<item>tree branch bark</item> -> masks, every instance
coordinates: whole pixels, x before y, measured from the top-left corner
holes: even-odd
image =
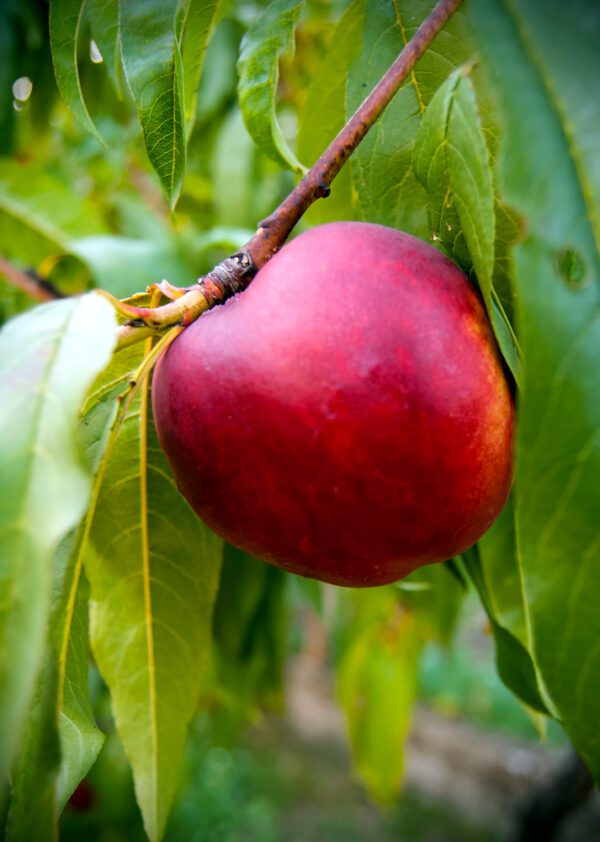
[[[32,298],[41,301],[50,301],[63,297],[59,291],[48,281],[38,276],[32,272],[22,270],[18,268],[5,258],[0,255],[0,275],[5,276],[11,285],[20,289]]]

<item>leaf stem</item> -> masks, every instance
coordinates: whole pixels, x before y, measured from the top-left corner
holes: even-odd
[[[238,253],[227,258],[219,264],[193,288],[175,300],[149,311],[143,308],[118,329],[118,350],[156,334],[175,324],[186,326],[197,318],[200,314],[245,288],[257,272],[282,246],[301,217],[316,200],[329,195],[331,183],[372,126],[387,106],[433,40],[461,4],[462,0],[440,0],[385,74],[344,127],[294,189],[271,215],[261,222],[257,231]]]

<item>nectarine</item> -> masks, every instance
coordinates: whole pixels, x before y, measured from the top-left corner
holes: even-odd
[[[346,586],[378,585],[400,579],[421,565],[445,560],[469,547],[487,530],[505,504],[511,485],[513,401],[500,356],[479,296],[461,270],[430,245],[398,231],[366,223],[340,222],[317,227],[288,242],[259,272],[247,290],[197,319],[170,347],[158,364],[153,383],[153,409],[158,435],[183,495],[204,521],[227,540],[251,554],[295,573]]]

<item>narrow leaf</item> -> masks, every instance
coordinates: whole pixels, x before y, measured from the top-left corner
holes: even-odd
[[[194,124],[198,98],[198,91],[201,73],[208,41],[220,4],[220,0],[189,0],[183,35],[182,52],[184,87],[185,96],[184,103],[187,136],[190,136]]]
[[[0,334],[0,474],[3,483],[0,498],[0,691],[0,774],[4,776],[14,753],[40,665],[50,596],[52,556],[60,539],[77,524],[85,509],[91,482],[89,470],[82,460],[77,433],[77,412],[93,376],[106,364],[114,341],[114,315],[109,303],[93,295],[42,306],[9,322]]]
[[[128,84],[137,109],[148,157],[160,180],[170,203],[173,208],[180,192],[185,172],[186,154],[183,71],[178,28],[181,24],[179,0],[119,0],[119,13],[121,48],[123,63]]]
[[[491,583],[486,577],[479,548],[475,546],[463,554],[463,562],[469,577],[478,593],[491,625],[496,651],[496,664],[500,677],[507,687],[528,706],[542,713],[549,713],[547,701],[540,683],[535,663],[527,644],[523,642],[515,632],[503,624],[504,617],[498,610],[496,602],[497,591],[502,590],[492,578]],[[512,557],[503,557],[497,560],[504,563],[509,570],[517,564],[514,554]],[[519,609],[519,605],[512,605],[515,616]],[[526,607],[521,603],[521,609],[526,612]],[[492,554],[488,550],[488,557]]]
[[[269,704],[274,707],[281,707],[287,636],[287,615],[285,603],[285,574],[280,570],[254,558],[231,546],[226,544],[223,553],[223,564],[213,623],[218,672],[221,676],[225,695],[231,699],[231,711],[240,721],[248,720],[257,704]]]
[[[238,66],[239,77],[238,90],[239,104],[249,133],[256,144],[277,163],[301,174],[306,170],[292,152],[283,136],[276,114],[276,102],[278,75],[278,58],[281,53],[292,49],[294,42],[294,29],[302,9],[302,0],[272,0],[268,7],[247,32],[242,41]]]
[[[11,799],[4,839],[8,842],[52,842],[56,839],[55,830],[58,816],[54,788],[60,757],[54,701],[57,677],[57,664],[53,653],[47,653],[43,667],[39,674],[19,748],[19,753],[11,771]]]
[[[459,577],[451,572],[447,564],[426,565],[396,585],[403,594],[404,601],[413,609],[421,637],[426,640],[433,640],[442,645],[449,645],[455,628],[465,593],[465,585],[461,583]]]
[[[493,0],[483,9],[474,4],[470,11],[496,75],[506,132],[500,165],[508,202],[524,217],[526,238],[514,251],[517,317],[524,362],[517,438],[516,535],[530,620],[530,645],[547,690],[573,742],[600,781],[600,612],[598,513],[600,509],[600,206],[599,149],[592,139],[600,135],[600,100],[590,89],[600,77],[600,18],[584,0],[569,4],[531,0],[506,4]],[[573,44],[577,45],[577,63],[573,63]]]
[[[78,66],[78,45],[85,0],[51,0],[49,21],[50,33],[50,43],[57,85],[62,97],[69,108],[82,125],[102,143],[104,142],[90,116],[83,95]]]
[[[432,99],[423,116],[413,151],[413,164],[415,175],[427,190],[429,220],[436,239],[444,245],[446,251],[468,272],[473,268],[501,349],[516,379],[519,374],[518,350],[515,338],[500,301],[492,286],[495,254],[495,200],[491,157],[487,148],[472,82],[469,77],[470,67],[464,67],[453,72]]]
[[[61,546],[55,558],[55,596],[49,622],[50,638],[20,747],[18,757],[11,774],[11,802],[6,836],[7,842],[53,841],[56,837],[59,812],[78,784],[87,773],[97,756],[104,739],[95,724],[88,697],[88,680],[87,587],[73,553],[73,534]]]
[[[119,0],[87,0],[87,10],[93,37],[103,59],[108,73],[119,96],[122,96],[121,80],[122,76],[120,63],[119,44],[119,27],[118,22]]]
[[[360,630],[354,629],[351,641],[337,668],[338,694],[347,720],[351,747],[354,762],[372,797],[381,803],[390,804],[395,802],[401,787],[404,768],[404,744],[408,731],[412,707],[416,694],[418,659],[421,645],[414,613],[409,609],[400,606],[391,590],[377,592],[374,599],[379,602],[382,616],[375,617]]]
[[[85,558],[92,591],[91,617],[92,643],[98,665],[110,688],[118,732],[133,768],[136,793],[150,840],[161,839],[178,778],[187,727],[196,706],[209,642],[212,605],[215,596],[222,544],[194,515],[178,492],[157,442],[150,415],[147,383],[121,423],[99,493]]]

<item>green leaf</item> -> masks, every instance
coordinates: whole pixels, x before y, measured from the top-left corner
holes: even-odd
[[[122,97],[121,70],[119,47],[119,0],[87,0],[87,11],[94,40],[101,54],[108,73],[114,85],[118,95]]]
[[[518,564],[513,547],[511,555],[504,555],[506,534],[503,539],[490,541],[483,554],[477,545],[462,555],[464,566],[479,596],[490,621],[496,652],[496,664],[500,677],[509,689],[531,708],[542,713],[549,713],[547,701],[539,681],[535,663],[527,646],[511,626],[505,625],[506,616],[497,606],[503,598],[505,606],[510,603],[512,618],[519,620],[519,627],[523,625],[526,608],[515,589],[515,584],[507,571],[513,571]],[[489,567],[502,570],[503,578],[496,581]],[[508,517],[497,530],[504,532]],[[492,534],[496,528],[496,523],[492,528]]]
[[[69,566],[68,577],[63,587],[65,610],[62,623],[56,623],[55,634],[58,643],[63,645],[59,663],[59,692],[58,701],[61,762],[57,784],[57,798],[59,809],[63,808],[67,801],[93,765],[104,742],[104,736],[97,728],[88,695],[88,667],[89,663],[88,612],[89,587],[80,566],[79,558],[75,555]]]
[[[56,822],[58,817],[54,786],[60,758],[60,751],[57,732],[56,711],[54,703],[57,681],[57,664],[53,653],[49,653],[40,672],[20,743],[18,755],[11,772],[11,799],[4,839],[8,842],[54,842]]]
[[[316,161],[345,124],[346,118],[345,104],[348,69],[356,59],[360,48],[359,36],[363,25],[365,0],[353,0],[333,31],[330,44],[316,73],[313,77],[308,88],[305,102],[299,114],[298,141],[298,153],[301,159],[311,163]],[[326,201],[315,202],[304,218],[310,223],[319,224],[332,221],[352,219],[352,191],[350,167],[345,166],[332,184],[331,194]],[[314,118],[319,113],[319,119]]]
[[[478,554],[491,614],[494,619],[526,646],[528,642],[527,609],[524,599],[522,575],[517,556],[514,516],[514,500],[511,496],[500,516],[478,543]]]
[[[186,143],[183,78],[183,67],[179,38],[183,21],[179,0],[120,0],[120,38],[123,63],[128,84],[137,109],[148,157],[161,182],[171,206],[175,205],[182,186],[186,163]]]
[[[196,118],[204,128],[209,128],[211,122],[219,113],[227,103],[232,102],[235,98],[237,86],[237,75],[236,68],[242,31],[240,24],[226,17],[218,22],[208,45],[200,79]]]
[[[18,8],[15,0],[11,2],[4,2],[0,7],[0,54],[2,58],[0,65],[0,155],[8,155],[12,151],[15,123],[15,111],[13,104],[12,84],[18,76],[18,63],[19,41],[16,14]]]
[[[0,472],[3,484],[0,500],[0,590],[3,595],[0,610],[0,776],[5,774],[14,754],[41,661],[51,584],[51,559],[58,543],[77,523],[85,510],[91,483],[90,473],[83,461],[77,436],[77,412],[93,376],[106,364],[115,339],[114,312],[108,303],[94,294],[39,307],[9,322],[0,334],[0,406]]]
[[[261,154],[248,135],[241,114],[237,108],[233,108],[224,120],[220,129],[212,162],[214,201],[216,216],[215,221],[218,225],[246,227],[252,226],[280,200],[282,184],[281,180],[282,172],[272,161]]]
[[[247,32],[242,41],[238,66],[239,79],[238,88],[239,103],[248,132],[256,144],[277,163],[301,174],[306,170],[292,152],[283,136],[276,115],[276,100],[278,76],[278,58],[281,53],[292,50],[294,42],[294,29],[302,9],[302,0],[272,0],[268,7]]]
[[[49,639],[43,668],[40,673],[36,695],[29,713],[26,730],[11,778],[12,795],[8,827],[8,842],[20,842],[25,839],[51,840],[55,838],[58,813],[93,764],[102,745],[103,736],[96,728],[88,697],[88,610],[89,590],[82,568],[99,492],[115,435],[118,431],[123,412],[119,412],[119,394],[124,394],[132,374],[143,356],[141,350],[136,347],[117,353],[95,381],[86,401],[87,410],[81,425],[85,449],[94,474],[89,507],[78,529],[62,541],[54,560],[54,597],[49,623]],[[59,764],[57,737],[60,742],[60,769]]]
[[[381,803],[391,804],[396,801],[401,786],[404,768],[404,744],[409,728],[412,705],[416,695],[418,660],[421,645],[414,612],[399,605],[392,589],[378,589],[373,594],[366,595],[369,602],[375,600],[376,614],[360,630],[355,629],[350,643],[337,668],[338,695],[348,723],[350,743],[354,762],[372,797]]]
[[[381,117],[367,135],[351,158],[352,178],[364,218],[370,221],[398,228],[426,240],[431,239],[432,232],[427,219],[425,190],[416,178],[412,166],[412,152],[416,135],[425,109],[439,87],[453,70],[467,61],[471,54],[464,16],[459,10],[451,19],[426,52]],[[433,7],[431,0],[398,0],[392,3],[383,3],[378,0],[366,0],[361,54],[349,71],[346,108],[349,117],[387,70]]]
[[[560,3],[535,0],[507,4],[493,1],[481,8],[474,4],[470,10],[496,77],[506,131],[501,160],[502,181],[508,202],[523,216],[526,238],[514,251],[517,317],[524,360],[517,437],[515,501],[517,542],[531,627],[530,643],[542,680],[575,746],[600,781],[600,617],[599,540],[597,522],[600,509],[600,183],[600,153],[595,139],[600,135],[600,101],[589,88],[600,75],[600,19],[589,2]],[[572,61],[576,44],[577,63]]]
[[[86,129],[103,144],[105,144],[90,116],[83,96],[77,58],[79,40],[82,18],[85,6],[85,0],[51,0],[49,21],[50,33],[50,43],[57,85],[62,97],[73,114]]]
[[[188,0],[188,8],[183,35],[182,50],[184,89],[184,106],[187,135],[189,139],[195,119],[201,71],[209,37],[220,6],[220,0]]]
[[[96,759],[105,738],[96,726],[88,698],[88,665],[89,655],[87,621],[88,590],[76,551],[80,543],[71,536],[61,544],[55,559],[55,593],[49,624],[49,644],[20,746],[18,758],[11,775],[11,801],[7,831],[7,842],[55,840],[59,812]]]
[[[465,593],[465,586],[446,564],[435,564],[422,567],[396,585],[403,595],[403,601],[411,607],[415,614],[421,637],[427,640],[433,640],[442,645],[449,645],[455,628]]]
[[[86,413],[80,426],[85,449],[94,474],[88,510],[78,529],[62,541],[54,560],[54,596],[49,625],[49,639],[43,668],[40,673],[36,694],[28,716],[27,728],[11,778],[12,792],[8,829],[10,842],[20,842],[24,839],[55,839],[58,814],[96,759],[105,737],[96,728],[88,697],[88,610],[89,590],[82,568],[99,491],[110,454],[111,442],[118,431],[122,415],[118,410],[129,381],[143,356],[137,346],[117,353],[96,379],[86,400]],[[58,753],[57,736],[60,744],[60,767]]]
[[[225,544],[220,586],[214,614],[214,635],[218,658],[218,667],[222,678],[225,695],[231,698],[231,712],[239,718],[246,720],[258,703],[281,707],[287,636],[287,615],[285,603],[285,591],[286,575],[280,570],[254,558],[232,546]]]
[[[485,141],[469,67],[462,67],[453,72],[432,99],[423,116],[413,151],[413,167],[416,176],[427,190],[429,220],[435,239],[441,241],[447,253],[467,271],[474,270],[491,321],[501,348],[514,376],[518,382],[519,360],[516,339],[493,288],[495,229],[495,204],[492,162]]]
[[[160,840],[177,783],[187,728],[198,701],[204,663],[209,648],[212,604],[215,596],[221,555],[221,542],[199,521],[178,492],[156,438],[151,419],[147,383],[119,425],[96,504],[85,560],[92,593],[91,614],[92,644],[97,663],[111,691],[116,726],[134,772],[136,793],[150,840]],[[100,400],[104,390],[100,384],[98,393]]]
[[[181,253],[181,245],[176,238],[166,235],[149,239],[136,239],[112,235],[101,235],[79,238],[68,242],[69,252],[80,258],[89,268],[98,286],[110,292],[118,298],[126,298],[154,283],[166,278],[172,283],[186,285],[192,282],[195,276],[192,259],[186,260]]]

